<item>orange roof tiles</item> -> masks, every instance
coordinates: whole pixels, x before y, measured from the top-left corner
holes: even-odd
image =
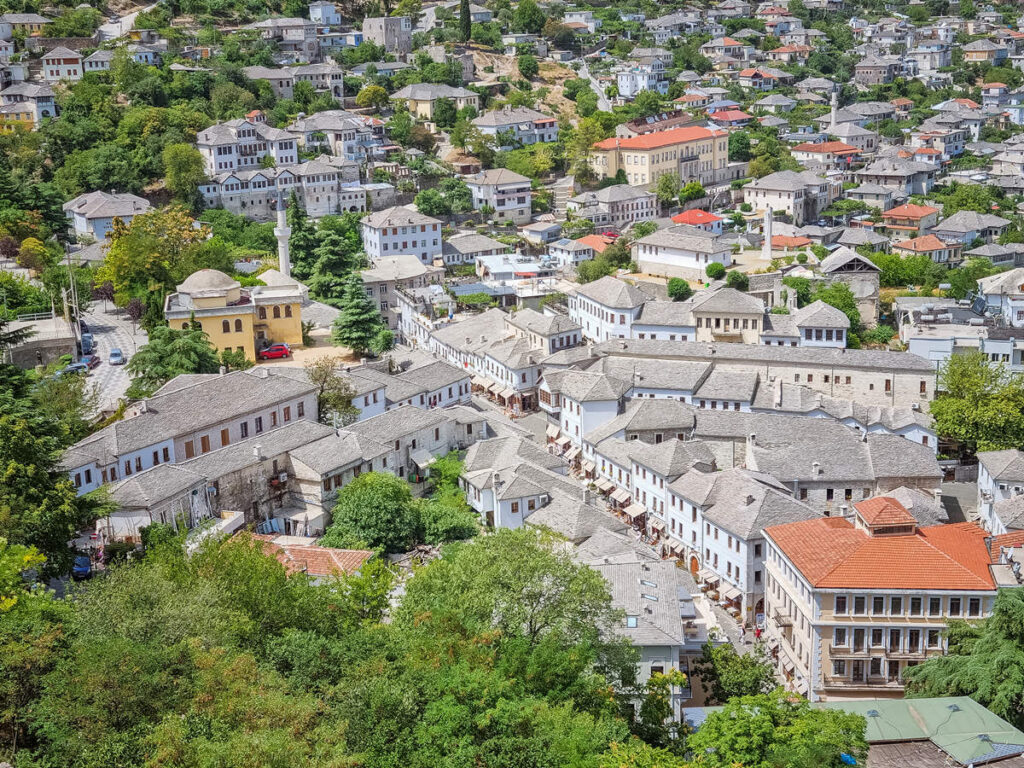
[[[723,37],[722,41],[723,45],[732,46],[740,46],[744,44],[730,37]]]
[[[828,154],[851,154],[860,152],[856,147],[847,144],[841,141],[826,141],[828,142],[816,143],[805,142],[793,147],[793,152],[801,151],[806,152]]]
[[[904,250],[922,253],[945,249],[951,246],[932,234],[926,235],[897,243],[892,247]]]
[[[938,212],[938,209],[930,206],[918,205],[908,203],[896,207],[883,212],[883,218],[900,218],[919,219]]]
[[[709,100],[708,96],[700,94],[685,94],[685,95],[674,100],[676,102],[688,103],[705,102]]]
[[[991,557],[986,542],[988,534],[973,522],[924,527],[914,534],[873,536],[842,518],[819,518],[766,528],[765,533],[814,587],[826,589],[901,589],[990,591],[996,588],[989,569]]]
[[[983,89],[998,88],[1007,88],[1006,84],[999,82],[993,82],[991,83],[987,83],[982,86]]]
[[[913,106],[914,102],[910,99],[903,97],[898,97],[891,100],[890,103],[895,106]]]
[[[351,574],[359,570],[363,564],[374,556],[373,551],[339,549],[314,545],[292,544],[280,544],[273,540],[277,537],[271,535],[252,535],[251,538],[261,543],[264,552],[275,557],[286,569],[289,574],[299,572],[316,577]]]
[[[591,234],[578,238],[576,241],[593,249],[597,253],[601,253],[610,245],[615,241],[605,236],[596,234]]]
[[[802,247],[812,244],[811,239],[805,236],[794,236],[776,235],[772,237],[771,244],[773,248],[787,248]]]
[[[775,76],[758,68],[749,68],[739,71],[739,77],[752,77],[756,74],[760,74],[763,79],[777,79]]]
[[[723,220],[721,217],[700,209],[691,209],[693,210],[685,211],[672,217],[672,222],[696,226],[706,224],[710,224]]]
[[[953,102],[972,109],[976,109],[980,107],[978,103],[970,99],[966,98],[958,98],[953,100]]]
[[[811,46],[799,45],[794,45],[785,45],[768,52],[771,53],[791,53],[808,52],[812,50]]]
[[[753,119],[752,116],[740,110],[733,109],[731,110],[722,110],[711,113],[708,116],[714,120],[725,121],[749,120]]]
[[[899,501],[891,497],[875,497],[854,504],[855,508],[865,522],[870,526],[905,525],[916,525],[916,519]]]
[[[1000,550],[1002,547],[1011,548],[1019,547],[1024,545],[1024,531],[1010,531],[1010,532],[990,538],[988,544],[992,563],[995,564],[999,563],[1000,557]]]
[[[609,138],[594,144],[594,148],[602,150],[623,149],[652,149],[711,138],[726,136],[726,132],[713,130],[699,126],[688,126],[626,138]]]

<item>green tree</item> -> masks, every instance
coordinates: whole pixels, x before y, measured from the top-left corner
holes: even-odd
[[[684,301],[688,299],[693,295],[693,291],[688,282],[681,278],[676,277],[668,279],[667,289],[669,298],[673,301]]]
[[[659,177],[656,184],[655,194],[659,202],[664,206],[674,203],[678,197],[682,188],[681,181],[677,173],[666,173]]]
[[[731,162],[745,162],[751,160],[751,145],[749,137],[745,131],[734,131],[729,133],[728,144],[728,157]]]
[[[706,266],[705,271],[708,278],[712,280],[718,280],[723,278],[726,273],[726,268],[719,262],[711,262]]]
[[[680,202],[684,204],[691,201],[700,199],[706,196],[706,192],[702,185],[697,181],[692,181],[684,185],[679,193]]]
[[[387,106],[389,100],[389,96],[387,90],[379,85],[372,84],[364,87],[360,90],[356,97],[356,105],[365,108],[381,109]]]
[[[316,228],[309,219],[304,208],[298,199],[297,194],[293,191],[289,197],[286,212],[286,219],[291,232],[289,239],[289,250],[294,277],[305,282],[313,275],[316,258],[314,252],[317,245]]]
[[[789,768],[838,768],[846,764],[840,755],[847,754],[860,761],[867,757],[866,722],[862,716],[833,709],[813,709],[805,699],[798,698],[780,688],[769,694],[743,696],[728,700],[722,710],[710,714],[697,732],[689,737],[687,747],[703,758],[702,763],[710,768],[731,768],[736,765],[759,766],[785,766]]]
[[[38,414],[58,427],[61,443],[71,444],[87,436],[91,430],[91,424],[99,407],[99,395],[97,389],[85,376],[62,376],[57,378],[47,377],[39,380],[32,389],[32,400]]]
[[[148,343],[139,348],[128,362],[127,369],[133,379],[127,393],[129,397],[138,398],[147,396],[178,375],[198,373],[215,373],[219,371],[220,361],[218,355],[205,333],[196,325],[188,329],[175,329],[165,326],[154,328],[149,335]]]
[[[197,199],[199,185],[206,181],[205,166],[201,153],[192,145],[183,143],[168,145],[163,151],[162,158],[165,176],[165,187],[180,201],[189,205],[194,205]]]
[[[373,298],[367,295],[363,282],[358,272],[353,272],[345,280],[343,294],[339,303],[340,313],[333,323],[332,338],[335,344],[347,347],[358,354],[367,350],[382,324],[380,313]]]
[[[957,441],[966,453],[1014,448],[1024,444],[1024,379],[1008,371],[1002,363],[994,364],[980,351],[951,355],[939,368],[937,384],[938,395],[929,408],[936,421],[936,429],[941,436]]]
[[[516,31],[537,34],[541,33],[546,22],[547,17],[534,0],[523,0],[516,6],[513,17],[513,26]]]
[[[517,68],[520,75],[526,80],[530,80],[537,76],[539,72],[539,65],[535,56],[528,54],[524,54],[517,57]]]
[[[962,695],[969,696],[1018,728],[1024,726],[1024,635],[1024,593],[1016,589],[1000,589],[996,597],[992,615],[982,622],[951,621],[947,633],[947,650],[943,656],[929,659],[905,672],[907,698]]]
[[[452,211],[448,202],[440,191],[436,188],[431,188],[420,191],[414,199],[414,203],[421,214],[434,217],[446,217],[450,215]]]
[[[459,9],[459,40],[465,43],[470,40],[472,32],[472,24],[470,4],[470,0],[460,0]]]
[[[667,749],[654,747],[637,738],[633,738],[625,742],[620,743],[616,742],[611,743],[607,752],[599,756],[596,768],[688,768],[688,762]]]
[[[453,99],[447,98],[439,98],[434,102],[433,115],[433,120],[441,129],[449,129],[453,127],[457,120],[457,108]]]
[[[730,643],[715,645],[711,643],[705,643],[702,648],[702,655],[695,663],[695,674],[699,679],[703,688],[714,702],[725,702],[735,697],[753,696],[767,693],[773,689],[775,685],[773,670],[764,653],[762,646],[756,645],[753,651],[747,654],[738,654]]]
[[[658,228],[656,222],[647,220],[635,223],[631,228],[630,232],[632,239],[637,240],[641,239],[657,231]]]
[[[745,292],[749,286],[749,277],[744,273],[737,270],[729,270],[726,281],[727,286],[734,289]]]
[[[374,336],[370,343],[369,350],[376,356],[380,356],[394,348],[395,344],[395,336],[393,330],[382,325]]]
[[[362,474],[343,487],[338,493],[332,523],[320,543],[324,546],[336,546],[354,537],[388,553],[404,552],[419,540],[420,524],[417,505],[413,501],[409,484],[395,475],[373,472]]]
[[[337,426],[342,426],[354,422],[359,414],[359,409],[353,406],[354,389],[350,382],[338,372],[344,364],[342,357],[322,356],[306,362],[303,367],[310,381],[316,389],[319,419],[321,423]]]

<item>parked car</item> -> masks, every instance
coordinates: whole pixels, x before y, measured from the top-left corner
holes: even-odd
[[[108,362],[112,365],[121,365],[125,364],[126,360],[121,349],[119,348],[113,348],[108,358]]]
[[[89,370],[88,366],[83,362],[76,362],[70,364],[59,370],[54,375],[55,378],[59,378],[63,375],[87,375]]]
[[[78,580],[83,580],[89,578],[92,573],[92,563],[90,558],[85,555],[80,555],[75,557],[71,573],[73,579]]]
[[[95,344],[93,336],[91,333],[83,333],[81,339],[81,350],[82,354],[92,354],[95,348]]]
[[[101,362],[101,358],[97,355],[86,355],[81,358],[79,362],[84,363],[88,369],[92,369],[97,367]]]
[[[602,236],[614,240],[620,237],[619,233],[611,231],[602,232]]]
[[[259,351],[258,358],[262,360],[282,358],[286,358],[290,356],[290,349],[287,344],[282,343],[278,344],[273,344]]]

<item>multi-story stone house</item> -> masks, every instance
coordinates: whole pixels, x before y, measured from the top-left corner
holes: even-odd
[[[610,138],[596,143],[592,148],[590,164],[598,178],[615,177],[621,169],[626,175],[630,185],[652,188],[660,177],[670,173],[677,174],[683,181],[696,180],[707,186],[729,180],[730,176],[726,131],[693,126],[679,128],[626,138]]]
[[[652,220],[657,217],[660,206],[654,194],[645,188],[621,184],[616,184],[594,191],[586,192],[571,198],[566,203],[566,213],[576,218],[585,219],[593,222],[598,230],[603,230],[608,228],[623,229],[635,222]]]
[[[582,337],[592,341],[606,341],[610,339],[626,339],[631,337],[631,325],[638,317],[644,304],[650,297],[640,290],[618,279],[608,276],[583,285],[570,293],[568,299],[569,317],[581,327]]]
[[[557,141],[559,133],[557,118],[546,115],[530,108],[505,106],[501,109],[488,111],[470,121],[483,134],[500,141],[495,149],[502,150],[514,149],[517,145],[527,146],[536,143]]]
[[[494,168],[464,178],[472,196],[474,209],[478,211],[486,206],[493,211],[492,217],[500,223],[510,221],[519,224],[528,223],[531,219],[532,192],[529,178],[503,168]]]
[[[288,132],[268,126],[260,113],[252,117],[235,119],[215,125],[197,133],[196,145],[204,160],[207,174],[211,176],[222,172],[255,169],[261,167],[264,158],[270,157],[276,166],[291,165],[298,163],[298,150],[295,136]]]
[[[414,254],[423,264],[432,264],[434,259],[442,255],[441,226],[440,221],[407,208],[397,206],[376,212],[362,219],[362,239],[366,253],[372,262],[380,258],[403,254]]]

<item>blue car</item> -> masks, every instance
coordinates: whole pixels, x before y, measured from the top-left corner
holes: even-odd
[[[71,573],[73,579],[78,580],[83,580],[89,578],[92,573],[92,566],[91,559],[85,555],[80,555],[75,557]]]
[[[122,351],[120,348],[113,348],[110,353],[108,360],[109,364],[114,365],[123,365],[126,361]]]
[[[89,371],[89,368],[87,364],[83,362],[76,362],[70,364],[59,370],[54,374],[54,378],[58,378],[64,375],[87,375]]]

